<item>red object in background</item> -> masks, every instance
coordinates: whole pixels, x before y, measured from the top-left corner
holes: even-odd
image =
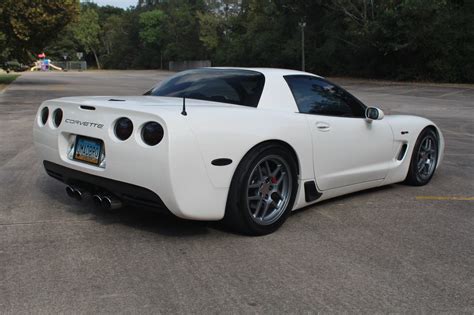
[[[45,58],[46,57],[45,53],[41,53],[43,54],[38,54],[38,58]]]

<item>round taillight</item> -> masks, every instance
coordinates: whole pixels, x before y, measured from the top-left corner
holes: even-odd
[[[118,119],[115,125],[115,129],[114,129],[116,137],[121,140],[123,141],[129,138],[131,135],[133,131],[133,124],[131,120],[127,118],[123,117],[119,119]]]
[[[63,111],[59,108],[55,110],[54,109],[53,115],[53,119],[54,125],[56,128],[59,127],[62,121],[63,115]]]
[[[40,118],[41,118],[41,122],[44,126],[45,125],[48,119],[49,114],[49,110],[48,107],[44,107],[41,111]]]
[[[157,144],[163,139],[164,133],[163,127],[158,123],[156,122],[148,122],[143,126],[142,131],[142,140],[148,145],[153,146]]]

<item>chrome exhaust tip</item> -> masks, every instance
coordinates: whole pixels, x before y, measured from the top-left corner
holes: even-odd
[[[101,207],[102,205],[102,197],[100,195],[96,194],[92,196],[92,200],[93,202],[97,207]]]
[[[75,189],[74,192],[74,198],[79,201],[81,201],[89,198],[90,194],[90,193],[84,190],[80,189]]]
[[[117,198],[113,196],[107,195],[105,196],[103,196],[102,199],[101,204],[104,209],[109,210],[113,210],[121,208],[123,205],[121,201]]]
[[[66,186],[65,190],[66,190],[67,195],[72,198],[75,198],[75,190],[74,188],[70,186]]]

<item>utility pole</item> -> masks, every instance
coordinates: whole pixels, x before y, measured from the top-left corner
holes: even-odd
[[[301,27],[302,39],[301,38],[302,61],[302,71],[305,71],[305,41],[304,30],[306,26],[306,22],[302,21],[303,22],[299,22],[299,26]]]

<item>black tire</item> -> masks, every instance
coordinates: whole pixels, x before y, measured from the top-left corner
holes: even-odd
[[[437,165],[438,161],[439,149],[439,141],[438,136],[435,131],[431,128],[425,128],[419,135],[415,145],[413,151],[407,176],[404,182],[405,184],[415,186],[421,186],[425,185],[429,183],[435,172]],[[432,164],[429,168],[429,172],[420,173],[418,163],[422,163],[424,169],[426,166],[426,162],[424,165],[422,160],[426,157],[423,152],[422,144],[426,143],[426,141],[430,140],[433,147],[433,153],[428,157],[432,159]]]
[[[256,147],[246,154],[238,166],[232,180],[229,192],[224,220],[225,224],[231,229],[239,233],[247,235],[265,235],[276,231],[286,220],[293,207],[298,187],[297,176],[298,176],[297,165],[294,155],[285,147],[277,144],[267,143]],[[265,158],[272,164],[274,160],[281,161],[280,168],[287,171],[288,173],[280,171],[280,177],[288,176],[285,182],[288,188],[291,182],[291,189],[286,190],[286,198],[277,198],[277,203],[271,205],[276,208],[269,212],[275,214],[274,222],[270,221],[265,224],[258,224],[258,214],[260,207],[255,210],[256,214],[252,215],[252,210],[248,194],[250,189],[256,189],[258,194],[262,196],[262,187],[264,183],[258,188],[250,188],[250,183],[252,180],[252,186],[260,184],[254,182],[250,177],[256,175],[257,166],[261,167],[259,163],[265,163]],[[281,187],[281,184],[276,183],[275,176],[266,182],[270,188]],[[267,192],[266,196],[271,196],[266,201],[274,198]],[[281,205],[277,210],[277,204]],[[265,208],[264,213],[268,212]],[[260,198],[265,202],[263,197]]]

